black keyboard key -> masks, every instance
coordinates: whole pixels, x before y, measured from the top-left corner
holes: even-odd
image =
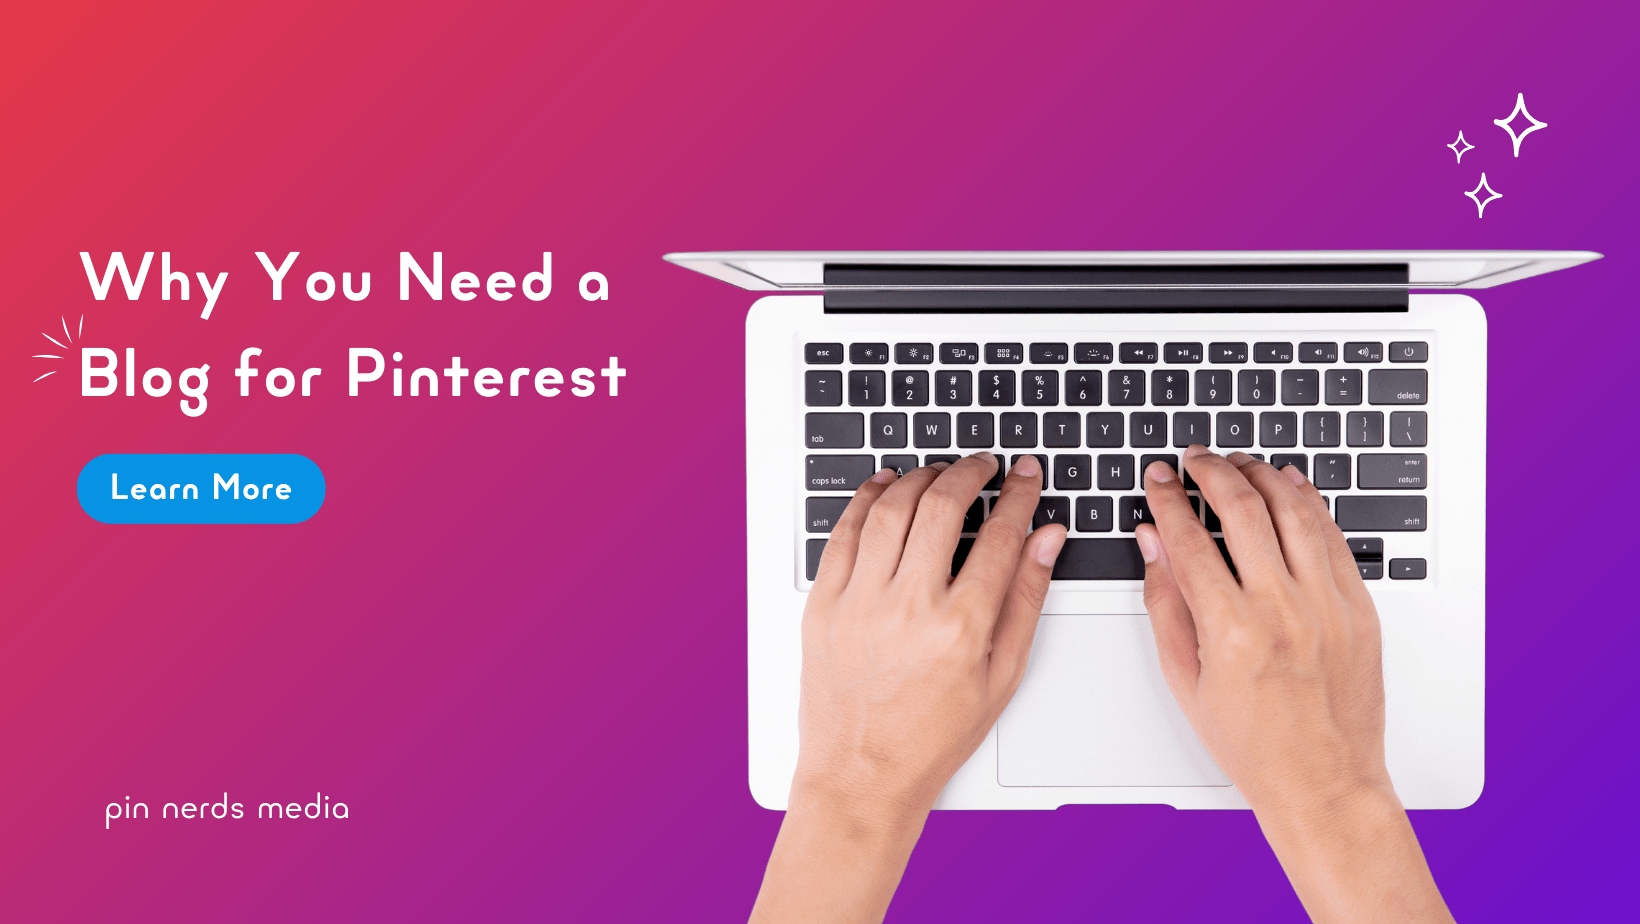
[[[1079,364],[1110,364],[1113,360],[1113,344],[1106,342],[1097,343],[1085,342],[1075,344],[1073,353],[1074,361]]]
[[[1216,423],[1218,446],[1222,448],[1251,448],[1254,444],[1254,415],[1250,412],[1218,412]]]
[[[1346,541],[1352,556],[1358,559],[1382,559],[1384,552],[1384,542],[1382,538],[1372,537],[1349,537]]]
[[[1383,576],[1383,561],[1359,560],[1355,563],[1362,580],[1380,580]]]
[[[1021,403],[1026,406],[1057,406],[1059,402],[1059,374],[1057,370],[1025,370],[1021,375]]]
[[[929,372],[922,370],[896,370],[893,374],[892,400],[895,406],[924,406],[928,404]]]
[[[1338,361],[1338,348],[1336,342],[1304,342],[1299,345],[1298,354],[1301,363],[1332,363]]]
[[[1352,363],[1376,363],[1382,361],[1383,355],[1383,342],[1346,342],[1343,357],[1345,362]]]
[[[1135,463],[1134,456],[1127,454],[1107,454],[1097,456],[1095,468],[1098,488],[1105,491],[1118,490],[1132,490],[1135,483]]]
[[[1100,538],[1075,538],[1066,540],[1052,572],[1052,578],[1058,580],[1143,580],[1145,566],[1136,541],[1132,539]]]
[[[979,405],[984,406],[1012,406],[1015,402],[1015,373],[1011,370],[985,370],[979,373]]]
[[[1362,377],[1360,369],[1335,369],[1326,371],[1323,376],[1325,401],[1328,405],[1343,406],[1358,405],[1362,403]]]
[[[805,482],[807,490],[842,491],[853,491],[877,472],[874,455],[809,455],[806,459]]]
[[[1053,485],[1056,490],[1089,490],[1092,486],[1093,461],[1090,455],[1080,454],[1062,454],[1054,456],[1054,471]]]
[[[1152,372],[1151,381],[1151,403],[1160,406],[1176,406],[1189,404],[1189,372],[1182,370],[1159,369]]]
[[[1423,531],[1427,528],[1427,496],[1420,494],[1396,495],[1344,495],[1337,498],[1335,518],[1341,530],[1372,532]]]
[[[1338,447],[1341,442],[1341,415],[1337,412],[1305,412],[1303,420],[1304,446],[1309,447]]]
[[[976,533],[982,525],[985,517],[985,500],[977,496],[964,516],[962,532],[969,533]]]
[[[1065,403],[1071,406],[1095,406],[1100,404],[1102,399],[1102,374],[1094,370],[1072,370],[1066,371],[1065,380]]]
[[[1390,579],[1395,580],[1422,580],[1427,578],[1427,560],[1420,558],[1394,559],[1389,562]]]
[[[1268,364],[1292,362],[1293,346],[1291,342],[1259,342],[1254,345],[1253,356],[1255,362]]]
[[[940,348],[940,362],[947,364],[974,364],[978,362],[979,356],[979,348],[977,343],[941,343]]]
[[[1068,344],[1062,343],[1031,343],[1029,350],[1030,361],[1034,364],[1063,364],[1067,362],[1069,357]]]
[[[889,348],[887,343],[852,343],[849,350],[850,362],[854,364],[886,364],[889,359]]]
[[[1230,370],[1202,369],[1195,372],[1195,403],[1200,406],[1228,406],[1232,400],[1232,377]]]
[[[860,448],[864,446],[863,425],[863,415],[856,413],[807,413],[805,417],[805,446],[818,449],[851,449]]]
[[[1135,448],[1152,447],[1162,447],[1167,445],[1167,415],[1163,412],[1135,412],[1130,415],[1130,425],[1129,444]]]
[[[968,558],[975,542],[975,538],[960,538],[954,551],[951,569],[951,576],[956,577]]]
[[[1179,470],[1178,454],[1143,454],[1140,458],[1136,476],[1137,484],[1142,487],[1145,472],[1153,462],[1161,461],[1166,463],[1176,474]]]
[[[1046,488],[1048,476],[1047,473],[1051,471],[1050,464],[1050,458],[1047,454],[1033,453],[1028,454],[1013,454],[1010,458],[1008,468],[1009,472],[1022,459],[1027,455],[1033,455],[1038,462],[1042,474],[1043,484]]]
[[[932,343],[896,343],[895,348],[895,363],[913,365],[931,364],[934,360],[934,351]]]
[[[1369,370],[1368,381],[1368,403],[1375,405],[1422,405],[1427,403],[1428,381],[1428,371],[1421,368],[1381,368]]]
[[[913,446],[920,448],[945,448],[951,446],[951,417],[948,413],[938,412],[925,412],[914,414],[912,424]]]
[[[903,448],[907,447],[908,433],[907,416],[903,413],[873,413],[870,420],[871,442],[872,448]],[[857,447],[841,447],[845,448],[859,448]]]
[[[1259,415],[1260,435],[1259,444],[1264,447],[1275,448],[1295,447],[1297,443],[1297,415],[1293,412],[1264,412]]]
[[[1173,445],[1177,448],[1186,448],[1193,445],[1211,446],[1211,415],[1207,412],[1175,412],[1173,416]]]
[[[1312,484],[1319,489],[1336,490],[1343,490],[1351,487],[1351,457],[1346,454],[1317,454],[1314,458],[1314,469],[1311,475]]]
[[[817,572],[827,540],[823,539],[808,539],[805,544],[805,574],[807,580],[813,581]]]
[[[994,414],[987,412],[966,412],[957,414],[957,444],[959,448],[980,449],[988,449],[994,446]]]
[[[1427,487],[1427,456],[1423,454],[1375,454],[1362,453],[1357,458],[1358,473],[1357,484],[1360,489],[1394,489],[1419,490]]]
[[[886,373],[878,371],[851,370],[848,375],[849,393],[849,403],[853,406],[880,406],[885,403],[886,391]]]
[[[1122,412],[1089,412],[1086,417],[1086,445],[1090,448],[1121,448],[1124,444],[1124,421]]]
[[[1281,371],[1281,400],[1283,405],[1314,405],[1319,403],[1320,383],[1319,371],[1311,369],[1291,369]]]
[[[1037,414],[1033,412],[1011,412],[1000,414],[1000,446],[1008,448],[1033,448],[1038,445]]]
[[[1274,370],[1254,369],[1246,369],[1238,372],[1238,402],[1245,406],[1255,406],[1274,405],[1276,398],[1276,378]]]
[[[1270,455],[1270,464],[1279,471],[1288,465],[1296,466],[1303,475],[1309,476],[1308,454],[1303,453],[1276,453]]]
[[[968,370],[941,370],[935,374],[935,385],[934,394],[935,404],[941,406],[968,406],[973,404],[973,373]]]
[[[994,364],[1018,364],[1024,361],[1024,348],[1022,343],[986,343],[985,351],[986,362]]]
[[[881,468],[893,469],[896,473],[902,477],[910,471],[918,467],[918,457],[914,455],[884,455],[881,460]],[[950,461],[954,461],[955,457]]]
[[[806,343],[805,348],[805,362],[809,364],[842,364],[844,357],[843,343]]]
[[[1076,498],[1075,511],[1075,529],[1079,532],[1110,532],[1113,528],[1113,499],[1107,496],[1086,496]]]
[[[923,459],[923,466],[931,466],[941,462],[953,464],[959,460],[962,456],[955,454],[926,454]]]
[[[828,533],[834,529],[837,522],[852,499],[848,497],[807,497],[806,502],[805,530],[809,533]]]
[[[1032,529],[1052,524],[1059,524],[1069,529],[1071,516],[1071,498],[1063,496],[1040,496],[1032,521]]]
[[[805,402],[807,406],[840,406],[842,402],[842,373],[838,371],[810,371],[805,373]]]
[[[1248,345],[1244,342],[1214,342],[1209,345],[1208,356],[1210,362],[1220,364],[1237,364],[1246,362],[1248,355]]]
[[[1378,447],[1384,444],[1384,417],[1382,411],[1350,412],[1345,419],[1346,445],[1353,447]]]
[[[1428,342],[1392,342],[1389,346],[1389,360],[1393,363],[1420,363],[1428,361]]]
[[[1192,364],[1202,362],[1203,358],[1202,344],[1198,342],[1193,343],[1185,342],[1168,342],[1163,349],[1164,362],[1178,364]]]
[[[1136,406],[1145,404],[1145,377],[1142,371],[1118,370],[1110,370],[1109,377],[1108,403],[1113,406]]]
[[[1154,519],[1149,510],[1146,498],[1142,496],[1124,496],[1119,499],[1118,506],[1118,521],[1120,532],[1134,532],[1140,523],[1154,523]]]
[[[1427,445],[1427,413],[1420,411],[1415,412],[1391,412],[1390,417],[1390,435],[1389,442],[1392,447],[1422,447]]]
[[[1051,448],[1072,448],[1081,446],[1081,416],[1075,412],[1050,412],[1043,415],[1043,446]]]
[[[1121,362],[1129,364],[1143,364],[1156,363],[1158,356],[1157,344],[1153,342],[1145,343],[1121,343],[1119,353]]]

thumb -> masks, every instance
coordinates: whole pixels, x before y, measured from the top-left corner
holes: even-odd
[[[991,670],[992,690],[1006,701],[1011,697],[1023,675],[1055,562],[1066,540],[1066,529],[1063,525],[1051,524],[1037,529],[1025,542],[992,636]]]
[[[1164,677],[1183,709],[1190,712],[1200,668],[1197,633],[1193,616],[1176,582],[1171,563],[1154,525],[1140,524],[1135,535],[1145,564],[1144,601],[1152,625]]]

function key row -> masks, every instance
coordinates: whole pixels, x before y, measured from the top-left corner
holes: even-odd
[[[888,364],[891,354],[897,364],[933,364],[936,354],[944,364],[978,364],[982,355],[988,364],[1021,364],[1028,358],[1032,364],[1110,364],[1117,355],[1123,364],[1155,364],[1159,358],[1169,364],[1201,364],[1204,360],[1216,364],[1240,364],[1248,362],[1249,348],[1246,342],[1215,342],[1204,345],[1199,342],[1167,342],[1159,348],[1156,342],[1096,343],[1030,343],[1028,351],[1023,343],[986,343],[982,352],[979,343],[941,343],[937,350],[932,342],[894,344],[892,354],[888,343],[850,343],[845,353],[850,363],[858,365]],[[1255,342],[1251,351],[1253,362],[1263,364],[1312,363],[1378,363],[1386,359],[1383,342],[1346,342],[1341,353],[1337,342],[1299,342],[1296,349],[1292,342]],[[1394,363],[1419,363],[1428,362],[1428,342],[1390,342],[1387,359]],[[844,362],[845,350],[843,343],[815,343],[805,345],[805,360],[808,364],[833,365]]]

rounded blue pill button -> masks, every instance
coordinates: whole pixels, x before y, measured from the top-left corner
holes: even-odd
[[[83,467],[77,480],[77,496],[82,509],[96,521],[113,524],[294,524],[307,520],[323,505],[326,483],[316,463],[301,454],[104,454],[94,458]]]

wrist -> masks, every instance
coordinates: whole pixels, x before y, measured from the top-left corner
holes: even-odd
[[[832,834],[856,843],[896,843],[917,838],[932,806],[933,798],[925,799],[904,787],[889,786],[881,781],[851,779],[840,775],[806,773],[800,770],[794,779],[789,799],[788,814],[797,816],[807,824],[828,829]]]

